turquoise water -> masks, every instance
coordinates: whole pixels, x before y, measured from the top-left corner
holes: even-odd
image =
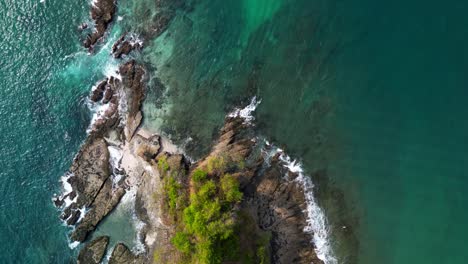
[[[256,112],[257,132],[284,148],[292,156],[301,160],[316,184],[316,190],[320,203],[326,210],[332,230],[331,239],[341,263],[386,264],[399,263],[467,263],[466,245],[468,214],[464,209],[468,199],[464,192],[468,186],[466,149],[468,131],[466,97],[468,54],[467,4],[460,1],[395,1],[386,3],[344,0],[248,0],[236,1],[204,0],[194,1],[190,12],[179,10],[166,33],[154,40],[148,30],[158,9],[153,0],[140,1],[121,1],[119,14],[124,19],[111,28],[110,41],[128,28],[147,37],[146,48],[137,58],[147,64],[150,81],[148,98],[144,106],[146,127],[162,130],[187,149],[195,158],[208,150],[226,114],[235,106],[246,104],[254,94],[262,100]],[[58,179],[66,171],[83,138],[91,116],[84,101],[91,86],[114,65],[105,48],[91,57],[80,47],[80,34],[75,27],[88,17],[88,3],[83,1],[26,1],[0,0],[0,121],[0,263],[68,263],[76,252],[68,248],[66,236],[67,230],[58,219],[59,213],[52,205],[51,197],[60,190]],[[97,232],[110,233],[113,225],[125,226],[119,219],[110,217]],[[121,233],[122,240],[133,234]]]
[[[84,5],[70,1],[58,1],[42,4],[37,1],[22,1],[0,0],[0,26],[1,30],[0,45],[0,121],[0,142],[1,146],[0,159],[0,263],[69,263],[71,254],[65,237],[66,228],[62,226],[58,218],[59,214],[52,204],[51,196],[59,190],[58,179],[66,169],[84,136],[88,120],[86,109],[81,102],[84,96],[83,86],[71,79],[62,78],[60,74],[69,61],[66,56],[78,51],[76,24],[86,12]]]
[[[168,103],[160,105],[146,101],[147,127],[158,127],[171,134],[195,156],[207,151],[226,113],[235,105],[246,104],[253,94],[262,100],[256,115],[259,133],[282,145],[292,156],[301,159],[316,182],[321,204],[327,211],[333,231],[334,245],[342,263],[465,263],[468,258],[465,239],[468,234],[468,214],[464,208],[468,198],[463,194],[468,185],[465,151],[467,146],[466,97],[467,42],[466,15],[468,5],[460,1],[439,3],[432,1],[394,1],[387,3],[371,1],[201,1],[191,13],[176,18],[170,27],[170,34],[164,35],[143,52],[145,59],[158,69],[153,74],[166,84],[166,92],[155,92],[154,100],[164,95]]]

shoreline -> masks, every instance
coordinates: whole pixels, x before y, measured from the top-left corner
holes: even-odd
[[[144,263],[158,245],[170,248],[169,237],[173,227],[164,223],[161,217],[164,213],[161,204],[161,182],[163,178],[155,162],[161,154],[177,159],[188,167],[204,166],[203,159],[191,165],[182,151],[168,139],[141,127],[143,121],[142,104],[145,97],[146,75],[145,70],[133,60],[125,61],[119,67],[118,72],[109,73],[107,77],[91,88],[90,105],[99,110],[94,113],[88,132],[88,137],[75,158],[68,178],[62,178],[66,192],[54,199],[56,206],[63,208],[62,218],[69,226],[75,226],[71,235],[74,244],[85,241],[102,220],[116,208],[129,193],[134,192],[133,205],[137,216],[144,224],[136,236],[144,245],[145,251],[144,255],[136,255],[122,243],[117,244],[109,258],[109,263],[113,262],[121,252],[125,256],[125,260],[134,263]],[[282,263],[292,255],[297,253],[305,260],[322,261],[326,264],[336,264],[329,247],[329,233],[324,225],[326,221],[311,192],[313,184],[305,179],[301,168],[284,153],[279,148],[274,161],[286,169],[285,177],[290,178],[291,182],[275,179],[280,184],[294,189],[298,196],[293,199],[300,199],[290,204],[296,211],[275,212],[278,221],[291,212],[296,219],[292,228],[279,223],[277,227],[272,227],[281,242],[271,243],[272,249],[276,248],[276,253],[271,253],[278,263]],[[223,142],[225,136],[236,138],[245,132],[239,129],[252,125],[253,118],[251,114],[259,103],[254,98],[246,108],[235,110],[226,117],[226,127],[222,129],[220,139],[208,156],[218,155],[225,149],[247,148],[242,152],[246,159],[254,146],[243,146],[245,141]],[[136,49],[140,49],[142,44],[130,45],[125,34],[112,47],[114,57],[119,59]],[[266,205],[242,203],[252,212],[259,210],[271,210],[283,202],[271,200]],[[310,246],[315,246],[315,251],[293,245],[306,238],[310,234]],[[262,162],[252,167],[251,177],[257,177],[260,185],[265,177],[257,174],[255,166],[265,167]],[[98,237],[83,248],[81,252],[92,252]],[[285,236],[280,232],[286,232],[300,240],[295,241]],[[243,124],[229,128],[231,122]],[[89,172],[95,174],[94,179],[87,178]],[[319,218],[318,228],[314,220],[314,216]],[[270,221],[255,218],[261,228],[260,221]],[[302,227],[301,233],[297,233],[296,227]],[[254,200],[260,197],[250,194]],[[99,6],[99,0],[93,7]],[[243,188],[249,188],[245,182]],[[256,185],[252,188],[264,188]],[[283,195],[273,192],[272,195]],[[93,44],[87,47],[93,49]],[[303,212],[298,214],[298,208]],[[101,259],[105,252],[107,241]]]

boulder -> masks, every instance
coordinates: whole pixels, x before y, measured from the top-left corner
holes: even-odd
[[[95,239],[89,243],[83,248],[80,251],[77,260],[77,264],[99,264],[103,258],[106,252],[106,249],[108,245],[109,241],[109,237],[107,236],[102,236]]]
[[[140,256],[137,256],[130,251],[130,249],[122,243],[118,243],[114,248],[114,249],[109,260],[108,264],[141,264],[145,263],[144,258]]]

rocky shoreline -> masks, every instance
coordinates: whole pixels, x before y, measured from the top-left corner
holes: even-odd
[[[210,173],[210,177],[229,173],[238,184],[243,198],[232,209],[236,225],[249,227],[237,229],[241,243],[240,248],[243,252],[262,249],[262,255],[253,256],[251,259],[268,261],[263,263],[324,263],[317,255],[312,240],[312,233],[303,231],[308,227],[307,200],[304,190],[296,180],[298,174],[287,169],[279,151],[274,151],[263,141],[255,137],[250,119],[239,110],[228,116],[211,151],[205,158],[193,163],[175,146],[166,139],[140,128],[143,118],[141,109],[145,94],[145,69],[135,61],[123,59],[131,52],[143,48],[142,43],[136,41],[126,33],[112,46],[112,56],[123,61],[117,73],[102,80],[94,86],[89,96],[89,104],[97,111],[88,130],[88,136],[74,159],[70,169],[62,179],[66,191],[63,195],[54,198],[55,205],[62,209],[61,219],[68,225],[74,227],[69,238],[75,243],[86,242],[96,227],[118,204],[127,191],[131,189],[136,191],[135,207],[138,218],[145,223],[140,236],[146,252],[136,255],[125,245],[119,242],[112,250],[108,263],[179,263],[185,256],[175,247],[172,239],[176,232],[176,222],[181,220],[169,216],[164,185],[169,174],[177,173],[185,177],[179,178],[180,192],[190,196],[194,193],[193,171],[210,168],[212,161],[222,158],[235,166],[227,165],[215,173]],[[91,17],[97,25],[82,44],[90,50],[103,38],[116,12],[115,0],[96,0],[91,7]],[[101,263],[107,251],[109,237],[103,236],[86,243],[78,255],[78,263]],[[180,8],[182,0],[175,3],[156,1],[162,11],[151,34],[159,35],[165,30],[173,15],[175,5]],[[160,166],[164,160],[164,169]]]

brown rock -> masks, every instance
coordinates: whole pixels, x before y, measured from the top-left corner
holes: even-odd
[[[120,66],[119,71],[122,76],[122,82],[124,87],[124,91],[126,95],[128,109],[127,114],[127,122],[125,128],[125,137],[129,140],[132,138],[136,130],[139,126],[142,120],[142,115],[140,110],[145,94],[145,86],[143,78],[145,72],[142,67],[137,64],[134,60],[132,60]]]
[[[73,241],[84,241],[89,233],[95,229],[99,222],[115,208],[124,194],[125,194],[125,189],[118,187],[115,191],[112,187],[112,183],[110,179],[108,179],[103,186],[94,200],[90,206],[91,208],[86,214],[81,222],[78,223],[75,228],[70,237]]]
[[[82,249],[81,249],[77,259],[77,264],[99,264],[103,258],[106,252],[106,249],[108,245],[109,241],[109,237],[107,236],[102,236],[95,239],[89,243]]]
[[[144,258],[139,256],[134,255],[123,243],[118,243],[115,247],[112,253],[108,263],[111,264],[141,264],[145,263]]]
[[[107,84],[108,79],[106,77],[106,79],[102,81],[99,83],[94,91],[92,91],[91,99],[93,102],[97,102],[99,101],[103,98],[103,94]]]
[[[95,30],[87,36],[86,40],[82,43],[85,47],[91,49],[104,34],[113,18],[116,11],[116,8],[114,0],[97,0],[91,9],[91,17],[95,23]]]

